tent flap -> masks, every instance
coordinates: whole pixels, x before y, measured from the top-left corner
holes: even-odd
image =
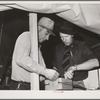
[[[14,8],[27,11],[29,12],[42,13],[55,13],[62,18],[63,18],[81,27],[93,32],[97,34],[100,34],[100,27],[99,29],[100,23],[100,4],[84,4],[80,3],[82,4],[76,3],[75,4],[73,3],[74,4],[70,3],[72,4],[66,3],[53,3],[55,2],[46,3],[42,2],[38,3],[31,2],[30,4],[30,2],[26,3],[22,2],[24,3],[4,3],[2,4],[1,2],[0,7],[0,11],[2,11],[12,9]]]

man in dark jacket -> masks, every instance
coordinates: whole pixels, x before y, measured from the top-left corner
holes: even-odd
[[[57,30],[58,29],[60,37],[62,41],[62,43],[58,44],[56,47],[55,52],[54,61],[53,65],[55,69],[57,69],[60,75],[60,77],[64,77],[63,78],[72,80],[73,84],[73,85],[74,90],[77,86],[78,87],[82,89],[86,89],[85,88],[83,81],[85,79],[88,77],[88,71],[99,66],[99,64],[98,60],[91,50],[90,49],[86,44],[85,42],[76,40],[74,38],[75,33],[74,29],[74,25],[68,22],[64,21],[60,22],[59,22],[58,26]],[[67,50],[69,49],[69,58],[66,59],[69,59],[69,63],[68,65],[63,61],[64,59],[65,54],[66,56],[65,51]],[[62,66],[64,65],[65,67]],[[67,62],[68,64],[68,61]]]

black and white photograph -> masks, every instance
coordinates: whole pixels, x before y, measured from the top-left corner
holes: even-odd
[[[84,95],[84,98],[89,98],[94,99],[92,95],[96,93],[96,99],[100,98],[99,94],[100,90],[100,2],[74,2],[62,1],[64,2],[56,1],[15,1],[17,2],[11,1],[0,1],[0,93],[6,92],[9,94],[10,92],[9,98],[11,98],[11,93],[17,93],[20,95],[26,96],[22,93],[31,93],[30,96],[34,97],[33,93],[35,92],[45,93],[41,95],[44,97],[51,96],[47,98],[51,98],[56,95],[57,96],[53,98],[59,98],[59,96],[62,98],[73,98],[75,94]],[[49,95],[46,95],[47,92],[50,92]],[[87,95],[91,92],[90,96]],[[21,96],[17,96],[18,99]],[[67,92],[69,94],[67,97]],[[0,97],[2,98],[4,96],[4,95]],[[77,98],[78,95],[74,97]],[[16,94],[12,94],[13,96]]]

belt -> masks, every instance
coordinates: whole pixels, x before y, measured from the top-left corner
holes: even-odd
[[[26,82],[20,81],[11,80],[10,85],[10,90],[30,90],[30,82]]]
[[[13,82],[18,84],[29,85],[31,84],[28,82],[19,81],[11,80]]]

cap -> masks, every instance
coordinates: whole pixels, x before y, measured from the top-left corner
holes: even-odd
[[[58,26],[57,24],[58,28],[57,27],[58,31],[66,34],[74,35],[75,34],[74,29],[74,25],[71,23],[67,21],[61,21],[63,22],[59,22]]]
[[[53,31],[54,23],[54,21],[49,18],[45,17],[43,17],[39,20],[38,25],[40,26],[47,29],[49,32],[50,33],[53,35],[54,35],[52,31]]]

